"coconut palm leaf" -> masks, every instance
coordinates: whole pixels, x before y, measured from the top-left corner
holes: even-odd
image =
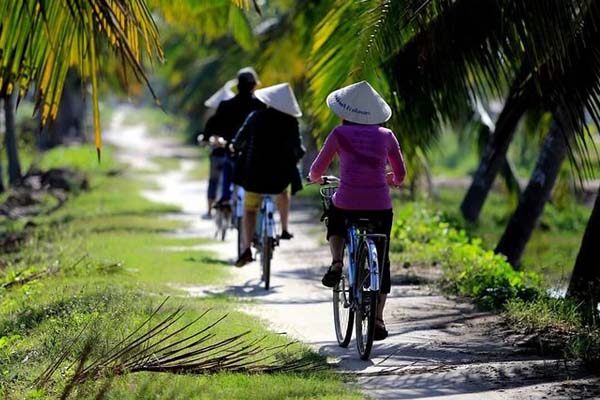
[[[242,0],[182,0],[178,1],[166,0],[148,0],[149,5],[158,12],[164,23],[168,26],[170,31],[184,35],[195,37],[198,44],[198,39],[209,42],[219,39],[226,36],[231,36],[245,51],[250,51],[256,47],[251,24],[246,10],[252,6],[260,10],[256,4],[250,1]]]
[[[209,374],[219,372],[261,373],[300,372],[324,368],[322,364],[293,354],[283,354],[292,343],[277,345],[265,345],[265,337],[251,338],[249,331],[222,338],[213,329],[226,319],[227,315],[205,323],[209,310],[187,323],[181,324],[184,313],[181,307],[159,318],[159,313],[165,304],[165,300],[136,328],[116,344],[97,356],[93,357],[94,339],[87,340],[82,346],[83,350],[80,354],[73,354],[72,345],[67,348],[54,363],[47,367],[33,385],[40,387],[47,385],[58,370],[66,371],[72,375],[66,387],[70,392],[77,385],[89,380],[105,376],[115,376],[138,372],[163,372],[197,374]],[[73,342],[80,340],[81,332]],[[71,364],[65,365],[68,359]]]
[[[349,80],[356,80],[377,72],[377,68],[382,70],[380,82],[388,81],[390,97],[395,92],[394,106],[397,118],[393,123],[415,139],[410,142],[422,146],[434,139],[439,127],[456,117],[470,112],[474,98],[484,99],[503,97],[522,64],[534,73],[543,65],[554,74],[566,71],[573,62],[572,42],[582,39],[580,33],[587,26],[597,26],[600,19],[596,12],[590,12],[597,6],[590,0],[530,0],[526,1],[496,0],[408,0],[398,1],[331,2],[331,8],[316,29],[311,68],[311,86],[315,99],[322,99],[333,89]],[[317,103],[314,108],[324,110]]]
[[[576,154],[582,155],[579,170],[580,178],[592,176],[597,172],[592,161],[592,154],[597,159],[596,148],[589,146],[593,141],[586,140],[592,133],[588,124],[588,116],[600,130],[600,26],[598,22],[600,18],[600,4],[593,2],[582,13],[580,28],[572,39],[567,42],[565,52],[560,61],[549,62],[541,68],[536,69],[533,75],[535,80],[540,83],[540,91],[546,104],[554,111],[560,108],[562,116],[561,120],[570,136],[572,131],[578,134],[575,142],[567,141],[572,146],[569,153],[572,162],[576,161]]]
[[[103,46],[112,50],[125,64],[130,66],[136,77],[147,84],[147,78],[143,66],[143,60],[163,59],[157,29],[149,10],[143,0],[62,0],[58,1],[38,0],[24,0],[19,2],[3,2],[0,6],[0,19],[2,23],[0,30],[0,88],[3,95],[8,95],[18,87],[19,97],[23,96],[35,85],[36,110],[40,112],[42,125],[56,116],[63,85],[69,67],[77,66],[82,77],[90,79],[92,86],[96,143],[99,153],[101,146],[98,103],[98,72],[104,60],[98,54]]]
[[[96,143],[99,156],[101,147],[98,100],[99,82],[98,74],[110,57],[106,57],[107,49],[114,54],[124,70],[123,76],[130,74],[149,87],[156,100],[144,68],[144,61],[163,60],[158,31],[148,4],[163,7],[167,19],[176,20],[187,17],[192,18],[206,16],[194,21],[194,26],[201,24],[202,31],[210,36],[211,32],[229,29],[240,45],[252,47],[252,32],[245,14],[246,9],[252,7],[259,11],[257,3],[249,0],[222,0],[175,2],[155,0],[24,0],[19,2],[5,1],[0,4],[0,95],[6,97],[18,88],[20,98],[35,86],[36,111],[40,113],[42,125],[56,117],[63,85],[69,67],[76,66],[81,76],[91,82]],[[193,4],[196,13],[188,13]],[[178,13],[178,7],[188,6]],[[215,14],[221,17],[214,19]]]

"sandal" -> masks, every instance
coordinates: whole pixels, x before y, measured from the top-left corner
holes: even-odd
[[[332,288],[336,286],[341,279],[343,271],[343,262],[340,260],[334,260],[323,277],[322,280],[322,284],[327,287]]]
[[[282,240],[290,240],[295,236],[289,232],[285,230],[284,229],[279,237]]]
[[[251,248],[247,248],[240,256],[236,261],[234,265],[237,267],[242,267],[251,262],[254,261],[252,254]]]
[[[376,341],[380,341],[386,339],[388,336],[388,332],[385,326],[383,319],[378,318],[377,317],[376,322],[374,329],[374,340]]]

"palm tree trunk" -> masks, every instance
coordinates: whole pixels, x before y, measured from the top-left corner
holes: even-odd
[[[517,203],[522,191],[517,175],[512,164],[506,155],[505,156],[500,169],[500,174],[503,179],[511,199],[511,202],[515,207]],[[481,122],[478,139],[479,156],[482,156],[485,149],[491,138],[492,134],[489,126]]]
[[[465,219],[472,222],[477,220],[489,192],[498,173],[506,164],[506,155],[510,142],[511,142],[518,123],[527,108],[529,101],[531,84],[528,82],[525,87],[512,90],[497,121],[495,130],[487,144],[477,170],[474,176],[471,184],[460,206],[461,212]]]
[[[552,122],[549,131],[544,140],[541,151],[527,186],[519,200],[519,203],[508,224],[495,250],[498,253],[504,254],[509,262],[513,267],[518,268],[525,248],[549,198],[560,171],[561,166],[567,155],[568,147],[565,134],[555,118]]]
[[[19,183],[22,177],[21,172],[21,168],[19,158],[16,134],[15,113],[15,109],[16,91],[11,95],[6,95],[4,98],[5,126],[5,141],[8,163],[9,184],[14,185]]]
[[[2,151],[1,142],[0,144],[0,193],[6,192],[5,191],[6,189],[4,185],[4,175],[2,157]]]
[[[577,256],[567,292],[567,296],[573,299],[578,303],[583,304],[583,313],[592,323],[596,323],[597,309],[598,299],[600,299],[600,248],[598,244],[600,243],[600,189],[584,234],[579,252]]]
[[[81,142],[85,141],[83,129],[85,114],[85,108],[81,85],[81,80],[76,70],[70,69],[67,74],[56,118],[51,124],[44,129],[39,137],[38,143],[38,147],[45,150],[72,141]]]
[[[505,156],[500,172],[500,174],[503,179],[511,199],[511,203],[514,207],[517,203],[522,193],[522,189],[521,187],[516,173],[514,167],[509,159]]]

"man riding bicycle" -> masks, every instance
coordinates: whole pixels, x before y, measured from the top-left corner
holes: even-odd
[[[406,172],[404,163],[397,139],[392,131],[379,125],[390,119],[392,111],[385,101],[365,80],[335,91],[327,97],[327,106],[344,121],[330,133],[310,169],[309,181],[322,182],[322,177],[337,153],[340,160],[341,184],[332,199],[333,204],[328,212],[327,236],[332,256],[332,262],[321,282],[328,287],[335,287],[342,277],[344,246],[348,219],[368,219],[374,227],[373,233],[386,235],[388,243],[393,219],[392,204],[388,186],[398,186],[403,182]],[[389,246],[378,244],[377,249],[382,269],[382,280],[378,303],[374,339],[383,341],[388,335],[383,318],[384,305],[391,288],[390,275]],[[388,175],[386,168],[388,161],[393,171]]]
[[[257,73],[250,66],[239,70],[237,77],[237,85],[238,93],[231,99],[222,101],[218,106],[216,113],[211,119],[210,126],[207,126],[207,134],[210,136],[217,136],[221,138],[224,157],[222,169],[222,190],[221,197],[215,206],[228,206],[231,198],[231,180],[233,172],[234,162],[232,155],[228,150],[229,144],[250,113],[265,107],[254,95],[254,90],[259,82]]]
[[[267,108],[251,113],[232,142],[232,147],[242,154],[236,167],[236,182],[246,189],[243,222],[244,231],[243,244],[244,251],[234,265],[241,267],[253,260],[250,247],[254,234],[257,214],[263,193],[277,195],[276,200],[282,227],[281,239],[291,239],[292,235],[288,232],[288,218],[290,198],[290,185],[294,193],[302,188],[301,179],[297,164],[304,154],[297,118],[303,115],[289,84],[283,83],[255,91],[256,97],[265,104]]]
[[[206,122],[204,132],[198,136],[198,141],[201,146],[210,146],[211,150],[209,158],[209,177],[207,195],[207,211],[203,216],[204,219],[212,219],[212,209],[217,197],[218,185],[226,158],[226,140],[216,135],[214,124],[214,113]],[[222,88],[205,101],[204,105],[208,108],[216,111],[221,102],[232,98],[236,95],[230,88],[237,83],[234,79],[226,83]]]

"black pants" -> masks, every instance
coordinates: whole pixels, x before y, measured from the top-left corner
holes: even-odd
[[[382,272],[381,293],[387,294],[391,291],[389,249],[390,236],[393,219],[393,213],[391,209],[383,210],[349,210],[339,209],[332,204],[327,212],[327,239],[334,235],[346,237],[348,227],[351,222],[358,219],[368,219],[374,228],[371,233],[378,234],[384,234],[387,238],[387,247],[382,240],[376,240],[379,263],[382,267]]]

